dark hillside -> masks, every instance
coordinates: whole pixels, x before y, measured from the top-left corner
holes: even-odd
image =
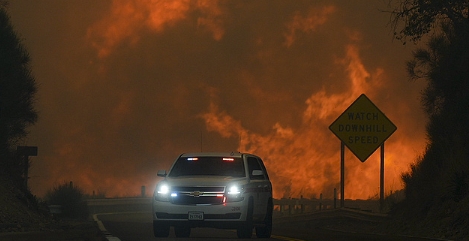
[[[469,38],[468,0],[442,1],[429,1],[410,0],[406,1],[397,1],[398,7],[391,12],[396,38],[402,40],[408,38],[415,42],[420,40],[422,36],[428,36],[425,48],[419,48],[413,52],[413,59],[407,62],[407,69],[411,80],[423,80],[428,84],[422,93],[422,106],[429,119],[426,129],[427,137],[427,145],[425,153],[411,168],[410,172],[403,175],[403,179],[405,187],[405,200],[396,206],[393,213],[401,228],[444,238],[453,238],[457,240],[469,240],[469,143],[468,139],[469,131],[469,51],[467,45]]]
[[[22,191],[16,187],[6,174],[1,174],[0,179],[0,232],[11,232],[22,231],[39,230],[43,229],[53,221],[44,207],[40,207],[35,197],[30,194],[29,191]]]
[[[51,216],[47,209],[46,204],[37,202],[36,198],[27,191],[21,191],[13,185],[12,181],[8,179],[6,175],[0,175],[0,240],[14,240],[33,241],[40,240],[83,241],[102,241],[107,240],[94,222],[90,220],[64,219],[57,219]]]

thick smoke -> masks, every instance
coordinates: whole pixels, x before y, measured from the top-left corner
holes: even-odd
[[[340,1],[207,1],[197,0],[165,1],[143,0],[121,1],[50,1],[46,2],[18,0],[10,3],[9,11],[14,25],[31,55],[34,75],[39,83],[38,104],[40,120],[30,131],[30,137],[24,144],[38,146],[39,156],[31,158],[30,189],[40,197],[55,184],[72,181],[89,193],[98,192],[111,196],[139,195],[141,186],[146,186],[148,194],[157,180],[157,169],[167,169],[179,153],[199,151],[249,151],[264,158],[274,185],[276,197],[319,196],[331,197],[334,188],[339,188],[340,142],[327,127],[363,92],[394,122],[398,129],[386,142],[386,191],[403,188],[399,177],[423,150],[425,119],[419,106],[419,93],[424,83],[407,82],[405,63],[412,49],[393,41],[387,24],[389,16],[378,10],[387,8],[364,0],[351,3]],[[379,158],[375,153],[363,164],[347,150],[346,161],[346,198],[369,198],[379,193]]]

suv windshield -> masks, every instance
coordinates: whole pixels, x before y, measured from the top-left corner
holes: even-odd
[[[241,177],[245,177],[245,172],[243,160],[241,158],[223,157],[180,157],[176,162],[170,172],[168,176],[171,177],[190,176],[205,175],[222,176]]]

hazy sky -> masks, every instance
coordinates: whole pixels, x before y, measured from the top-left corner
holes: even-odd
[[[24,145],[38,145],[38,157],[31,157],[30,187],[34,194],[41,196],[54,185],[72,181],[87,193],[98,192],[111,196],[138,195],[142,186],[147,186],[147,194],[153,193],[157,169],[168,169],[175,158],[183,152],[214,151],[248,151],[263,157],[273,183],[275,197],[319,196],[332,197],[333,188],[340,188],[340,140],[327,128],[360,94],[365,93],[399,129],[386,141],[385,192],[402,188],[400,177],[425,149],[425,117],[420,106],[420,94],[426,83],[408,81],[404,66],[416,46],[409,44],[405,46],[392,38],[389,15],[380,11],[388,8],[387,1],[296,1],[286,0],[226,1],[204,0],[195,1],[121,0],[54,0],[40,1],[10,0],[9,12],[12,22],[32,58],[32,70],[38,84],[37,105],[39,120],[30,130],[30,135]],[[347,149],[345,198],[367,198],[379,194],[379,150],[363,164]]]

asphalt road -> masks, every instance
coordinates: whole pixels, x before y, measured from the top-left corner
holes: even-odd
[[[299,241],[303,240],[326,241],[339,241],[343,240],[352,241],[369,241],[373,240],[384,241],[393,240],[412,241],[429,240],[418,238],[366,234],[362,231],[358,232],[350,231],[346,232],[335,230],[333,223],[344,221],[343,216],[336,216],[328,214],[320,214],[318,215],[307,216],[285,219],[274,219],[273,233],[271,239],[257,239],[260,240],[276,240]],[[109,240],[134,241],[176,240],[180,241],[191,240],[251,240],[249,239],[238,239],[234,230],[229,230],[206,228],[194,228],[191,232],[190,238],[176,238],[172,229],[169,238],[158,239],[153,236],[152,225],[152,217],[150,212],[126,212],[122,213],[109,213],[96,215],[103,224],[106,230],[110,233]],[[257,238],[253,235],[252,240]],[[346,220],[351,221],[348,217]]]

